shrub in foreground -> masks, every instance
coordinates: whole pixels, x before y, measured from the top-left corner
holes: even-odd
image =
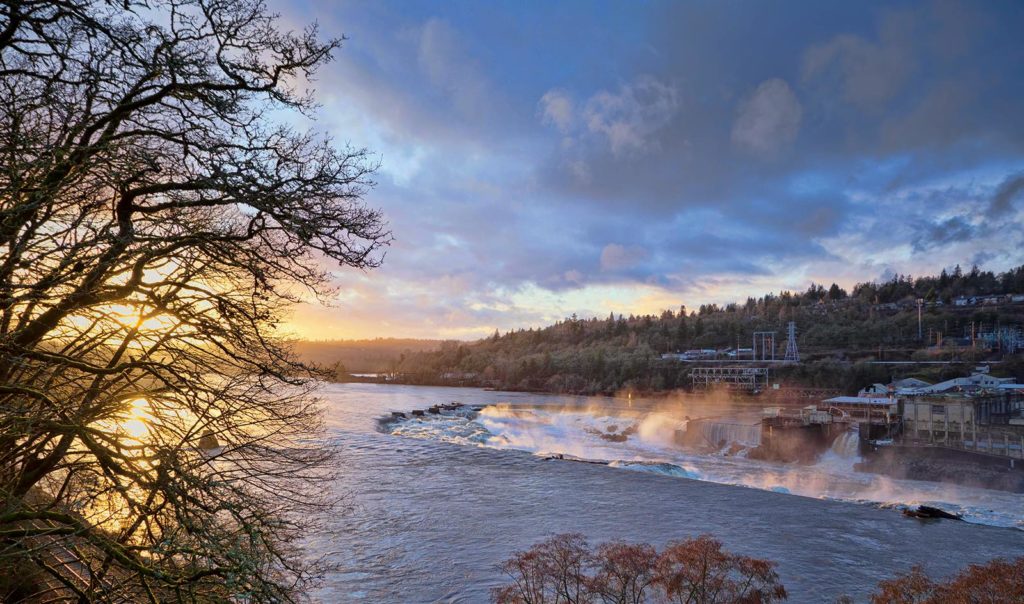
[[[730,553],[722,549],[722,543],[707,535],[671,543],[660,553],[648,544],[634,544],[618,541],[603,544],[595,550],[591,549],[581,534],[565,534],[555,536],[509,558],[500,567],[511,581],[492,592],[493,601],[500,604],[639,604],[656,599],[681,604],[712,604],[721,603],[766,604],[786,599],[787,593],[774,569],[775,563]]]
[[[1018,604],[1024,601],[1024,557],[1011,561],[996,559],[982,565],[971,565],[945,582],[937,582],[929,578],[920,565],[914,566],[909,572],[879,583],[878,589],[871,597],[872,604]]]

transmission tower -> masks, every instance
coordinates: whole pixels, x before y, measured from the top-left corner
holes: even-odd
[[[796,338],[796,325],[794,321],[789,321],[787,329],[788,336],[784,358],[784,361],[789,362],[799,362],[800,358]]]

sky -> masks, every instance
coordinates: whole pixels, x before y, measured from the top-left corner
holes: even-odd
[[[368,148],[381,164],[365,203],[384,211],[395,239],[378,270],[335,270],[338,292],[327,306],[301,305],[289,319],[289,330],[306,339],[405,337],[472,339],[502,330],[545,326],[570,315],[643,314],[805,288],[812,282],[845,286],[901,274],[933,274],[959,263],[1000,271],[1024,261],[1024,2],[483,2],[273,1],[286,28],[316,22],[324,35],[348,38],[313,83],[320,106],[308,126],[350,146]]]

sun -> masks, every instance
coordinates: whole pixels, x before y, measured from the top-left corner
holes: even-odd
[[[149,435],[150,427],[153,417],[150,411],[150,407],[149,402],[145,399],[140,398],[132,401],[127,418],[120,422],[119,427],[129,436],[136,440],[141,440],[145,438]]]

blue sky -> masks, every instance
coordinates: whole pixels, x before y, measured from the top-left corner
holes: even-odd
[[[510,328],[545,325],[570,314],[642,313],[715,302],[835,281],[846,286],[893,272],[923,274],[960,263],[1001,270],[1024,261],[1024,2],[781,2],[277,2],[270,4],[291,28],[316,21],[325,35],[345,35],[349,40],[313,82],[321,106],[311,126],[346,144],[372,149],[382,164],[367,202],[385,211],[396,239],[380,269],[368,273],[337,271],[339,294],[330,307],[302,306],[290,320],[298,335],[321,338],[392,336],[472,338]]]

